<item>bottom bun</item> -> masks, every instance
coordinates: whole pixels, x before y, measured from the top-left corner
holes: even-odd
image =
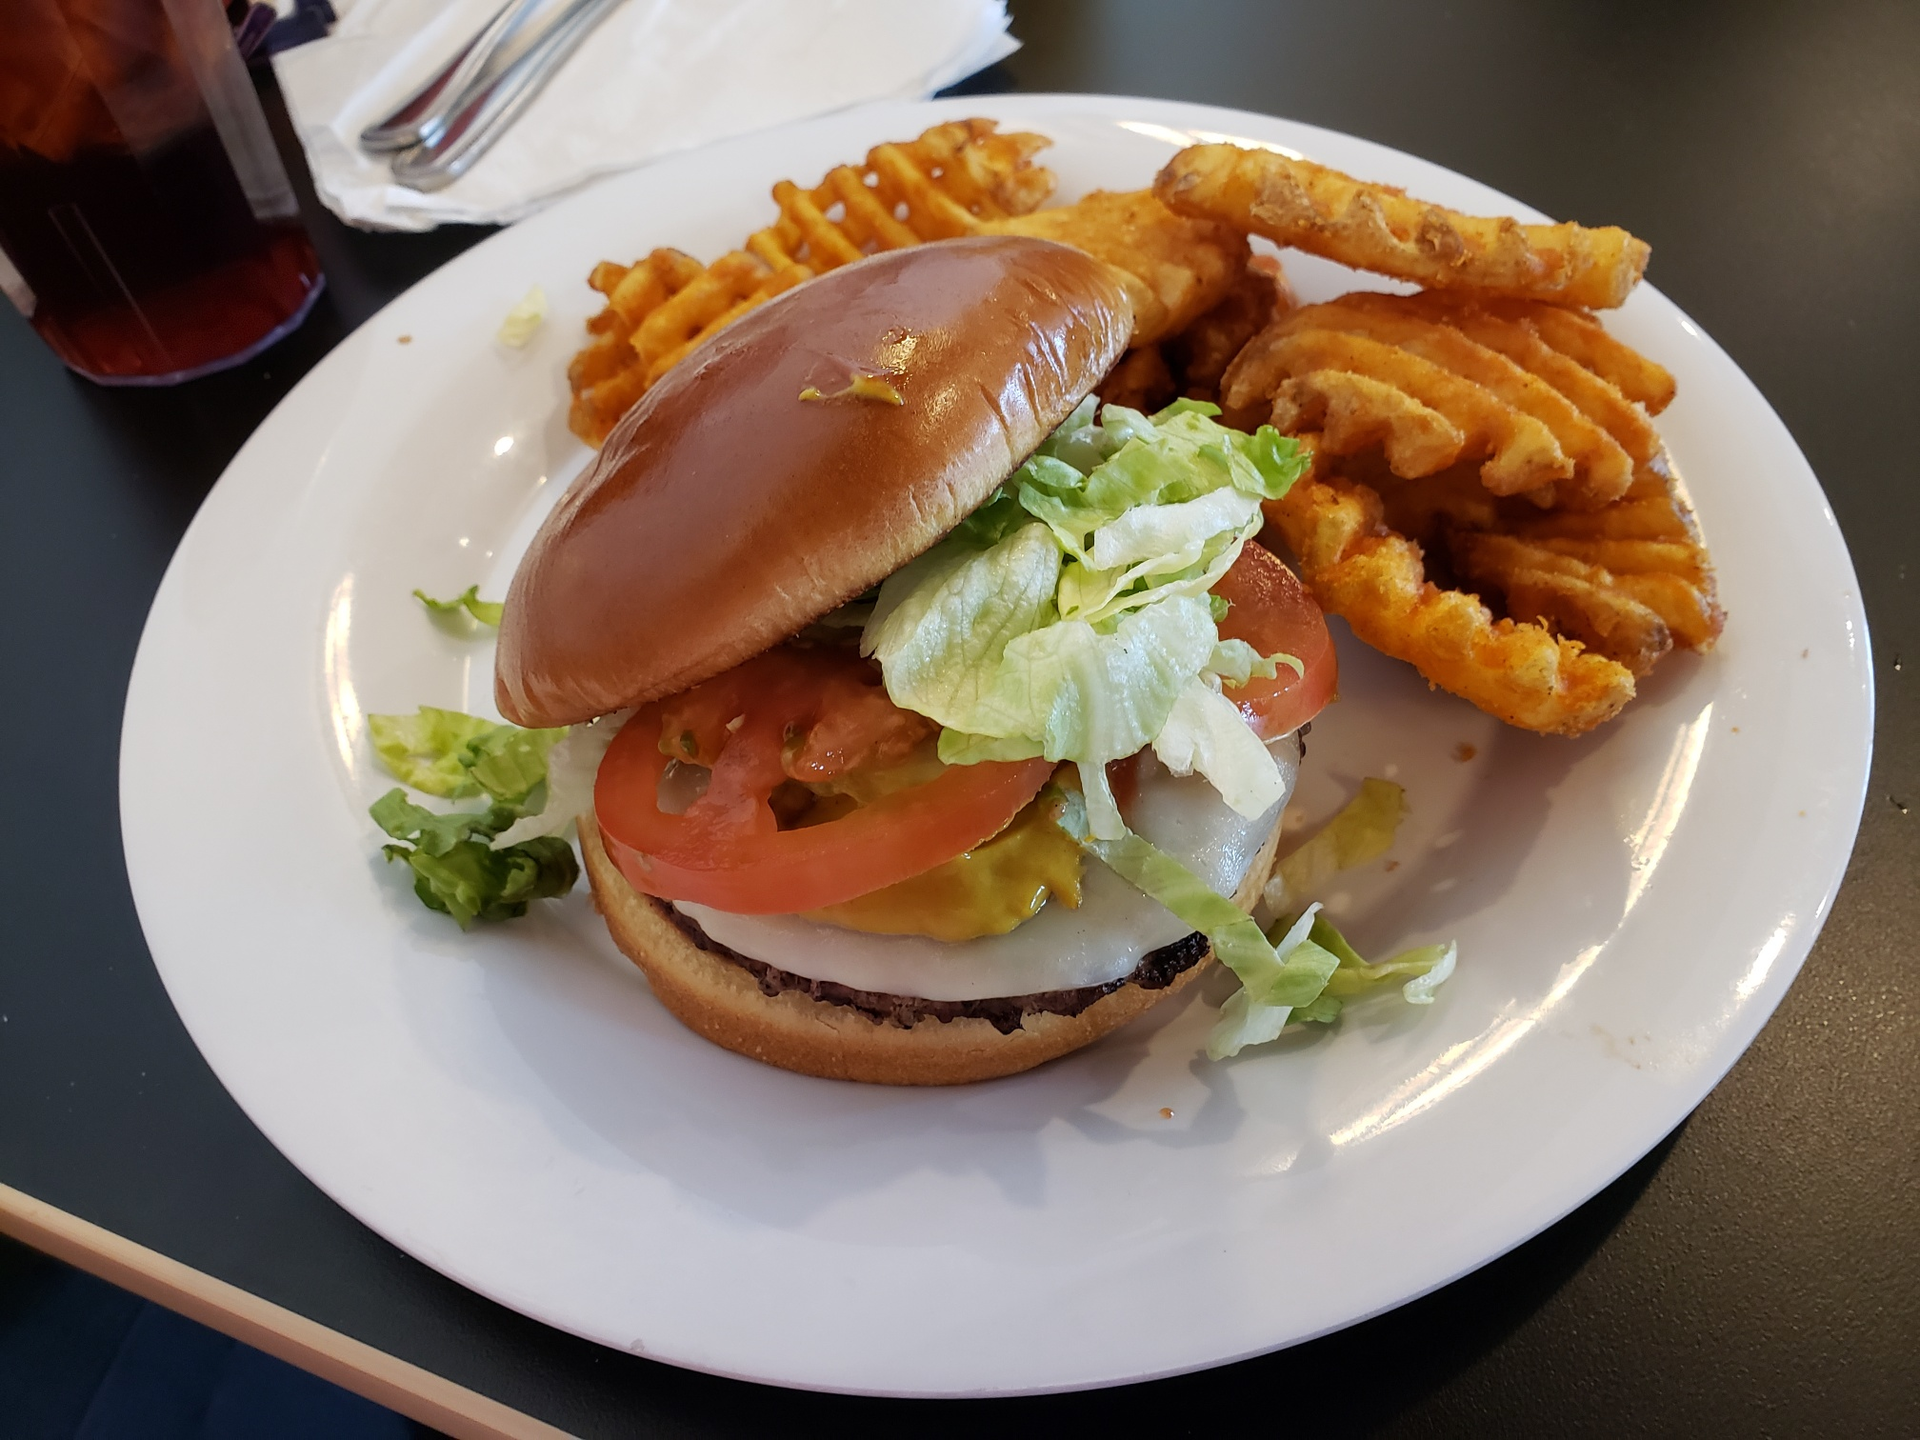
[[[1212,963],[1210,949],[1165,985],[1154,988],[1127,982],[1072,1015],[1037,1011],[1006,1034],[988,1019],[918,1017],[908,1024],[873,1018],[855,1006],[820,1000],[793,988],[767,994],[750,970],[696,943],[666,902],[636,891],[614,865],[590,816],[579,821],[581,844],[595,904],[620,949],[644,972],[656,997],[681,1022],[710,1041],[764,1063],[817,1077],[894,1085],[950,1085],[1015,1074],[1090,1044],[1184,988]],[[1256,901],[1272,866],[1280,834],[1278,821],[1247,872],[1235,900],[1247,909]]]

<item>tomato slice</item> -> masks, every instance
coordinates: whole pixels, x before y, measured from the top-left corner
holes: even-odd
[[[1251,678],[1245,686],[1225,688],[1225,696],[1237,704],[1256,733],[1266,740],[1291,732],[1313,718],[1337,693],[1337,659],[1322,611],[1302,583],[1286,565],[1258,543],[1249,542],[1213,591],[1231,603],[1219,629],[1223,638],[1243,639],[1264,655],[1282,652],[1294,656],[1304,664],[1303,676],[1283,664],[1274,679]]]
[[[643,892],[746,914],[789,913],[839,904],[931,869],[973,848],[1000,831],[1038,793],[1055,767],[1046,760],[945,767],[930,779],[883,794],[839,817],[783,831],[772,802],[787,780],[822,782],[899,764],[932,732],[931,722],[894,707],[879,684],[877,668],[845,650],[778,647],[675,698],[642,708],[614,739],[596,777],[595,812],[609,853],[628,880]],[[660,782],[675,759],[712,767],[706,791],[678,815],[660,809]]]

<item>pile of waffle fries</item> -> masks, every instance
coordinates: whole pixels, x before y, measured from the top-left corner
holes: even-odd
[[[1221,380],[1219,399],[1231,424],[1270,422],[1313,448],[1314,469],[1267,513],[1323,608],[1346,619],[1358,637],[1503,720],[1539,732],[1579,735],[1617,714],[1660,658],[1675,648],[1710,650],[1724,625],[1707,553],[1651,419],[1674,398],[1673,377],[1608,333],[1588,309],[1620,305],[1644,272],[1649,247],[1624,231],[1465,216],[1287,155],[1204,144],[1179,152],[1156,179],[1155,193],[1172,210],[1426,287],[1410,297],[1357,290],[1323,305],[1282,307],[1241,349]]]
[[[995,121],[969,120],[935,126],[914,141],[876,145],[860,166],[839,165],[809,191],[783,180],[772,188],[780,218],[747,239],[745,246],[706,265],[675,249],[658,249],[629,267],[602,261],[588,280],[609,302],[587,325],[595,339],[576,355],[569,368],[571,429],[589,444],[600,445],[618,420],[661,375],[696,345],[752,308],[803,281],[871,253],[980,232],[987,223],[1032,212],[1053,192],[1054,174],[1032,163],[1032,156],[1051,142],[1038,134],[998,133]]]
[[[608,298],[569,369],[572,429],[596,446],[651,385],[700,342],[755,306],[814,276],[879,251],[971,234],[1016,233],[1071,243],[1113,266],[1135,305],[1133,347],[1100,388],[1106,401],[1152,410],[1181,395],[1221,404],[1226,421],[1248,429],[1269,422],[1311,449],[1312,471],[1268,509],[1267,540],[1292,552],[1317,600],[1367,642],[1509,723],[1543,732],[1577,735],[1615,715],[1669,650],[1710,650],[1723,626],[1710,561],[1652,420],[1674,397],[1672,376],[1613,336],[1590,311],[1620,305],[1644,272],[1649,247],[1623,230],[1462,215],[1289,155],[1210,143],[1178,152],[1148,191],[1103,193],[1045,210],[1055,177],[1032,158],[1050,142],[979,119],[937,125],[913,141],[876,146],[861,165],[837,166],[810,190],[784,180],[772,188],[779,218],[711,265],[663,248],[628,266],[603,261],[588,282]],[[1410,296],[1356,290],[1325,304],[1299,306],[1275,257],[1252,250],[1250,236],[1424,287]]]

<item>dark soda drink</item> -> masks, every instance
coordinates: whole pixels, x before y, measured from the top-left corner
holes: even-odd
[[[299,325],[324,283],[317,260],[297,217],[290,188],[216,0],[0,0],[0,285],[70,368],[104,383],[165,384],[238,363]]]

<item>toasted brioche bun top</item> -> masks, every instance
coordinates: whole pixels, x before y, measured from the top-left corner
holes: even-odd
[[[1104,264],[1063,244],[1000,236],[961,239],[877,255],[815,279],[751,311],[677,364],[626,416],[540,529],[508,590],[496,661],[496,701],[505,718],[525,726],[565,725],[678,692],[746,660],[865,591],[929,548],[978,507],[1095,386],[1128,345],[1133,317],[1124,291]],[[854,376],[880,376],[902,403],[843,393]]]

